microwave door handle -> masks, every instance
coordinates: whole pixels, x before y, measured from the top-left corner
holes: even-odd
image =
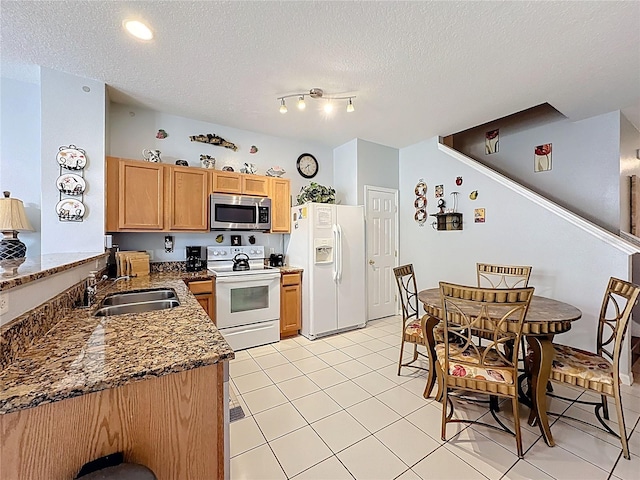
[[[255,204],[256,214],[256,218],[255,225],[258,225],[260,222],[260,215],[259,206],[257,202]]]

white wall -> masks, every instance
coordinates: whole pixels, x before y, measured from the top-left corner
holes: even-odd
[[[31,83],[3,77],[0,81],[0,191],[9,190],[12,196],[23,201],[28,218],[35,232],[21,232],[18,237],[27,245],[27,256],[39,256],[41,251],[40,238],[41,227],[40,223],[41,201],[39,185],[41,180],[40,147],[40,87],[38,83]],[[39,67],[33,67],[37,69],[35,77],[39,78]]]
[[[640,160],[638,157],[638,152],[640,148],[640,133],[635,127],[624,115],[620,114],[620,229],[626,232],[630,232],[630,176],[635,175],[640,177]],[[636,281],[640,282],[640,278]]]
[[[358,179],[357,191],[358,205],[364,205],[364,185],[376,186],[393,189],[398,189],[399,181],[399,162],[398,164],[399,153],[398,149],[358,139],[357,153],[358,161],[358,169],[357,173]]]
[[[631,273],[631,254],[635,249],[600,228],[590,227],[595,233],[585,231],[585,222],[565,212],[564,217],[554,213],[544,199],[533,200],[522,193],[524,189],[505,179],[498,181],[495,177],[502,177],[470,159],[465,163],[455,156],[444,153],[438,147],[437,137],[400,150],[400,263],[414,263],[419,289],[436,287],[440,280],[469,284],[476,283],[475,268],[476,262],[533,265],[530,285],[536,287],[536,294],[570,303],[583,311],[582,319],[574,323],[572,330],[556,338],[559,342],[587,349],[594,349],[598,313],[605,289],[610,275],[629,280]],[[445,198],[454,188],[461,192],[458,209],[464,216],[462,231],[436,231],[427,224],[421,228],[414,220],[414,188],[420,176],[424,178],[428,186],[428,213],[435,213],[434,185],[445,184]],[[486,208],[486,222],[476,224],[473,220],[474,208]],[[621,361],[626,375],[630,370],[630,359],[628,355]],[[476,201],[469,200],[469,192],[478,190],[478,197]],[[458,187],[454,183],[457,176],[463,176],[463,185]]]
[[[589,220],[616,234],[620,228],[620,112],[616,111],[576,122],[563,119],[541,123],[536,119],[526,118],[523,123],[516,115],[454,135],[454,148],[459,151],[489,166]],[[535,146],[547,143],[553,143],[551,171],[533,173]],[[495,128],[500,128],[499,153],[485,155],[484,138],[485,132]]]
[[[345,205],[358,205],[358,164],[357,160],[358,150],[358,139],[354,139],[334,149],[333,154],[334,163],[333,168],[334,187],[336,190],[336,202]]]
[[[105,83],[94,80],[75,76],[46,68],[41,68],[41,164],[42,178],[40,183],[34,182],[31,187],[35,191],[41,191],[41,237],[42,253],[89,252],[103,251],[104,247],[105,125]],[[60,167],[55,158],[61,146],[66,146],[73,144],[86,151],[87,164],[84,170],[84,177],[86,185],[84,200],[86,211],[83,222],[60,222],[54,208],[61,197],[56,185],[56,180],[60,174]],[[82,87],[88,87],[90,91],[84,92]]]
[[[321,145],[295,141],[168,114],[138,107],[112,103],[109,107],[108,127],[109,131],[108,150],[110,156],[142,160],[142,149],[160,149],[163,162],[173,164],[178,159],[186,159],[191,167],[200,167],[200,153],[216,157],[216,170],[230,164],[237,172],[247,162],[256,164],[259,174],[264,175],[267,169],[273,166],[280,166],[286,170],[284,177],[291,179],[291,191],[293,206],[300,188],[310,182],[299,175],[296,169],[297,158],[303,153],[312,153],[319,162],[319,171],[312,181],[328,186],[333,184],[333,154],[331,149]],[[226,239],[221,245],[229,245],[229,232],[204,233],[174,233],[175,248],[173,253],[164,253],[164,233],[122,233],[115,236],[114,241],[123,249],[145,249],[153,251],[153,261],[172,261],[185,260],[185,245],[214,245],[217,233],[222,233]],[[237,151],[213,145],[190,141],[189,136],[209,133],[217,135],[238,146]],[[267,255],[272,247],[276,253],[283,253],[282,234],[256,234],[256,243],[267,246]],[[163,128],[169,135],[164,139],[156,139],[156,133]],[[250,155],[249,150],[252,145],[258,146],[258,153]],[[244,245],[249,234],[241,233]]]
[[[366,185],[397,189],[399,176],[398,165],[398,149],[359,139],[355,139],[343,145],[334,149],[334,178],[337,202],[347,205],[364,205],[364,186]]]

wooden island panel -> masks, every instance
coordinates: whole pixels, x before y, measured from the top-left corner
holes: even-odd
[[[193,478],[224,478],[224,447],[223,362],[215,364],[132,383],[126,385],[6,414],[0,416],[0,462],[3,479],[51,479],[74,478],[83,464],[105,455],[120,451],[124,452],[125,461],[145,465],[155,473],[158,479]]]

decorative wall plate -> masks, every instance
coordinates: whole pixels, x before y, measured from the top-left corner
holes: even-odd
[[[78,220],[82,219],[85,213],[85,207],[83,203],[75,199],[63,199],[57,203],[56,207],[56,211],[60,219],[65,220]]]
[[[417,196],[416,200],[414,202],[414,207],[418,209],[422,209],[426,208],[427,204],[427,200],[426,197],[422,196]]]
[[[418,196],[422,196],[426,195],[427,190],[427,186],[425,182],[421,181],[416,185],[415,190],[415,194]]]
[[[59,151],[57,154],[56,159],[59,164],[65,168],[72,170],[82,170],[85,166],[87,161],[84,150],[78,148],[74,145],[70,145],[66,147],[64,146],[59,147]]]
[[[421,223],[425,221],[427,217],[426,211],[423,209],[418,209],[415,214],[414,217],[415,221],[420,222],[422,222]]]
[[[60,175],[56,181],[57,186],[59,191],[67,195],[76,196],[81,195],[85,190],[86,184],[83,178],[78,175],[68,173],[70,174],[66,174]]]

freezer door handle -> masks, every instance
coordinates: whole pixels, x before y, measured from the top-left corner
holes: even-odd
[[[332,270],[332,275],[333,281],[337,283],[338,279],[338,267],[339,245],[339,238],[338,227],[335,223],[332,227],[333,239],[334,240]]]
[[[339,283],[342,280],[343,266],[343,243],[342,228],[338,223],[337,227],[338,235],[338,263],[337,272],[338,270],[337,279]]]

